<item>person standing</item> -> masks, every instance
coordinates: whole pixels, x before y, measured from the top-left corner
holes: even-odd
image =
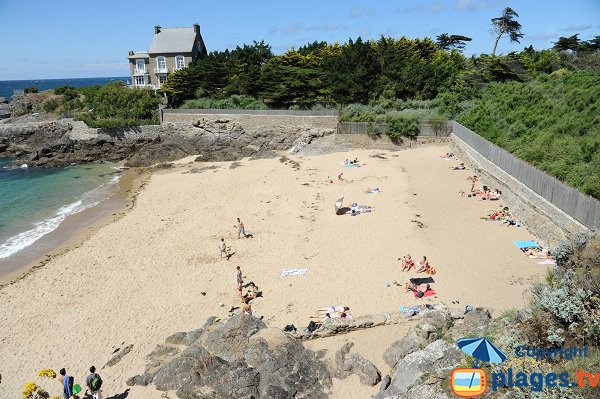
[[[247,236],[245,232],[245,228],[243,223],[238,216],[237,220],[237,224],[235,226],[238,230],[238,239],[242,238],[241,237],[241,234],[243,234],[246,239]]]
[[[243,287],[243,274],[239,265],[236,268],[236,273],[237,289],[240,297],[242,297]]]
[[[63,368],[59,371],[59,375],[58,380],[61,384],[63,388],[63,398],[66,399],[70,399],[73,395],[73,387],[74,381],[73,377],[66,374],[66,372],[65,368]]]
[[[102,399],[101,388],[103,382],[99,374],[97,374],[94,366],[89,368],[90,373],[86,379],[86,385],[91,394],[93,399]]]
[[[229,259],[229,255],[226,244],[225,245],[224,238],[222,238],[221,241],[218,246],[220,253],[221,259],[223,256],[224,253],[225,255],[227,260]]]

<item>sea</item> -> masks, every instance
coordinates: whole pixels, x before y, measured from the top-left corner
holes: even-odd
[[[103,85],[113,81],[122,81],[126,83],[131,80],[129,77],[102,77],[98,78],[80,78],[58,79],[21,80],[4,81],[0,81],[0,97],[5,97],[10,103],[13,90],[18,90],[32,87],[36,87],[40,91],[47,90],[66,85],[77,87],[81,87]]]
[[[15,270],[14,259],[29,255],[32,260],[41,254],[35,244],[55,230],[70,216],[95,206],[111,197],[117,190],[121,171],[117,165],[108,163],[97,163],[55,168],[29,168],[24,164],[9,166],[16,159],[0,158],[0,276]]]

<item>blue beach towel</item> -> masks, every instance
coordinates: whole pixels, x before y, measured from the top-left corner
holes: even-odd
[[[536,241],[532,240],[527,240],[529,241],[515,241],[515,245],[519,248],[539,248],[540,246]]]

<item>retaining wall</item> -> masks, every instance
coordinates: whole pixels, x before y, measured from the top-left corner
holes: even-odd
[[[329,110],[321,111],[266,110],[218,110],[208,109],[204,110],[200,109],[161,109],[161,122],[194,122],[202,118],[212,121],[219,119],[224,119],[241,124],[246,132],[255,132],[263,128],[269,128],[285,126],[290,127],[335,129],[338,122],[338,112]]]

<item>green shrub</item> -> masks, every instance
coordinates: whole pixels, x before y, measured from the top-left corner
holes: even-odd
[[[216,99],[207,97],[194,99],[195,100],[186,100],[181,107],[187,109],[268,109],[268,107],[263,103],[250,96],[244,95],[235,95],[222,99]]]
[[[38,93],[39,91],[37,87],[34,86],[30,87],[24,88],[24,93],[27,94],[34,93]]]
[[[43,110],[48,113],[51,113],[57,110],[59,106],[58,102],[56,100],[52,99],[50,99],[43,104]]]

